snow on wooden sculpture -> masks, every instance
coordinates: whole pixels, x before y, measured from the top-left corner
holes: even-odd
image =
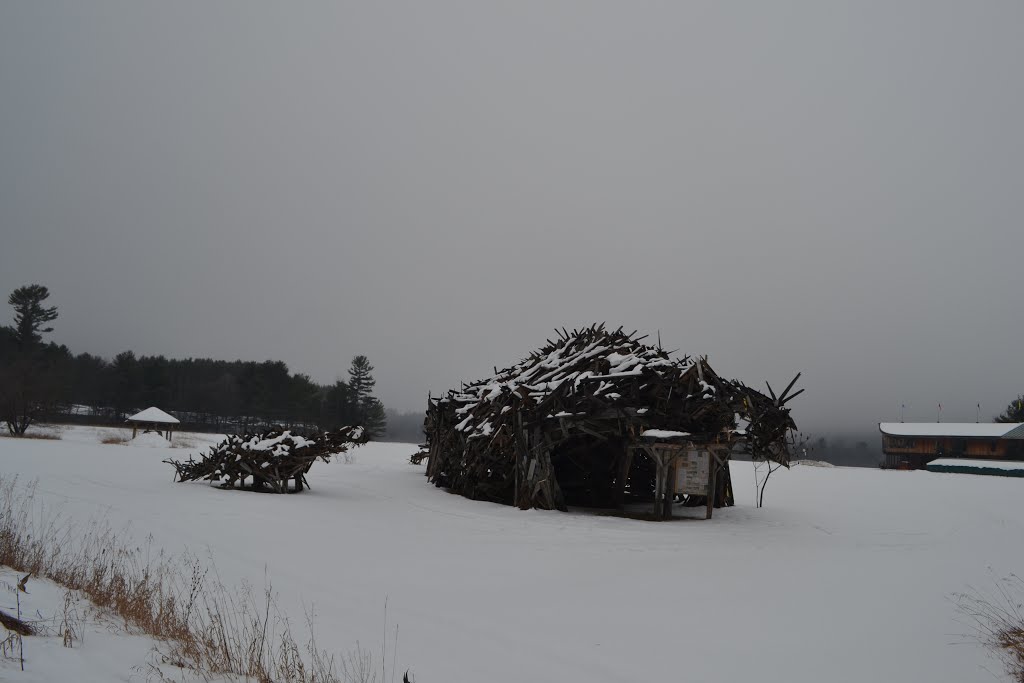
[[[163,461],[175,467],[177,481],[207,480],[221,483],[220,488],[246,488],[246,479],[250,480],[250,490],[280,493],[296,492],[309,487],[305,475],[316,460],[330,461],[331,457],[346,452],[349,448],[363,444],[368,440],[363,427],[345,427],[331,432],[317,432],[307,437],[278,429],[257,434],[231,435],[219,444],[211,448],[209,454],[201,454],[198,461],[191,457],[185,462],[170,460]],[[289,481],[294,481],[294,489],[289,489]]]
[[[644,345],[642,336],[596,325],[580,330],[566,331],[519,363],[429,402],[425,420],[428,454],[427,475],[432,482],[467,497],[517,505],[522,508],[566,509],[567,504],[619,508],[626,499],[654,501],[656,517],[671,516],[676,462],[696,447],[713,457],[709,485],[712,495],[687,497],[686,504],[720,507],[734,503],[727,462],[730,454],[740,453],[789,465],[788,435],[795,427],[785,403],[801,392],[790,393],[796,378],[781,395],[768,397],[736,381],[720,378],[703,358],[674,358],[659,346]]]

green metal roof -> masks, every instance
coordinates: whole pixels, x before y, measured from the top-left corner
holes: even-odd
[[[1024,439],[1024,424],[1021,424],[1006,433],[1001,437],[1004,439]]]

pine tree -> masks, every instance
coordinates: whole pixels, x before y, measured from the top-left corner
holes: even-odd
[[[384,434],[386,427],[386,414],[383,404],[376,398],[370,397],[364,406],[363,413],[363,419],[361,423],[370,439],[374,439]]]
[[[19,347],[23,350],[27,350],[33,347],[42,340],[41,334],[51,332],[53,327],[43,327],[46,323],[55,320],[58,316],[56,307],[45,307],[41,304],[50,296],[47,286],[33,284],[16,289],[10,294],[8,302],[15,309],[15,332]]]
[[[1024,395],[1019,395],[1016,399],[1009,404],[1004,412],[995,418],[995,422],[1009,423],[1024,422]]]
[[[363,403],[367,397],[372,396],[372,392],[375,385],[375,381],[372,376],[373,368],[365,355],[357,355],[352,359],[350,368],[348,372],[350,378],[348,384],[353,402],[358,405]]]
[[[349,387],[345,382],[338,380],[335,384],[327,389],[324,396],[323,414],[325,429],[336,429],[340,427],[354,425],[356,421],[352,406]]]
[[[349,371],[349,379],[348,386],[350,403],[356,424],[363,426],[371,438],[381,435],[385,429],[386,419],[383,407],[378,399],[373,397],[372,393],[375,383],[372,373],[374,369],[365,355],[358,355],[353,358]]]
[[[52,328],[42,326],[57,318],[57,307],[43,307],[42,302],[49,297],[49,290],[43,286],[34,284],[14,289],[7,302],[14,307],[14,328],[6,328],[1,341],[3,346],[14,345],[13,354],[7,348],[0,360],[0,420],[5,421],[11,435],[22,436],[27,429],[47,408],[55,404],[61,389],[57,368],[61,349],[52,344],[48,347],[42,345],[42,334],[51,332]]]

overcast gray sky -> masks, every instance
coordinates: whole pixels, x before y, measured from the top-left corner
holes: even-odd
[[[324,383],[343,375],[353,354],[365,353],[376,366],[378,394],[391,408],[421,410],[428,396],[510,364],[543,342],[555,327],[603,322],[658,333],[667,347],[707,356],[720,374],[775,388],[804,371],[793,415],[805,430],[870,429],[908,405],[907,418],[932,419],[941,400],[944,420],[989,418],[1024,389],[1021,259],[1024,254],[1024,4],[1018,0],[938,2],[614,2],[117,3],[72,1],[0,3],[0,291],[35,282],[49,286],[61,313],[52,337],[79,352],[280,360]]]

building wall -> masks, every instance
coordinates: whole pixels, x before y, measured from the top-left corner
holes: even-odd
[[[999,439],[989,439],[958,437],[897,437],[883,434],[883,451],[886,455],[886,467],[922,468],[928,461],[940,457],[951,457],[997,459],[1005,458],[1024,459],[1024,443]]]

